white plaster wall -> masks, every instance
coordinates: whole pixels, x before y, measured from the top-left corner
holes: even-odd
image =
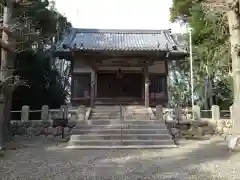
[[[77,59],[75,59],[74,62],[73,72],[76,73],[91,73],[91,81],[91,85],[93,85],[92,83],[94,82],[96,83],[95,77],[96,79],[95,72],[92,67],[83,60]],[[97,92],[97,89],[95,89],[95,96]]]
[[[155,62],[154,65],[148,67],[149,73],[160,73],[158,74],[166,73],[165,62],[166,61],[161,61],[159,62]]]
[[[86,64],[84,60],[75,59],[74,61],[74,65],[73,72],[75,73],[79,73],[77,72],[81,73],[88,72],[93,72],[93,70],[89,64],[88,66],[87,62]]]
[[[93,70],[90,65],[87,64],[84,60],[80,60],[76,59],[74,62],[74,67],[73,71],[76,73],[81,73],[88,72],[93,73]],[[149,69],[149,73],[160,73],[158,74],[166,73],[165,62],[166,61],[159,61],[161,62],[156,62],[151,66],[149,66],[148,71]],[[142,70],[142,67],[99,67],[98,70],[119,70],[117,69],[121,68],[121,70],[130,70],[134,71],[135,70],[137,71]]]

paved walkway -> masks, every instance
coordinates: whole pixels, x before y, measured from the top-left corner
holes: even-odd
[[[154,180],[208,180],[212,179],[219,180],[240,180],[240,153],[230,153],[227,149],[221,138],[212,138],[211,140],[199,141],[187,141],[181,144],[181,148],[157,150],[69,150],[64,149],[65,143],[58,143],[48,140],[37,140],[39,141],[28,140],[25,146],[17,150],[8,151],[4,158],[0,158],[0,180],[61,180],[65,179],[70,180]]]

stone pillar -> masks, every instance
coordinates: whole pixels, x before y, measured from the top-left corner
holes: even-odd
[[[41,116],[41,120],[48,120],[49,116],[49,107],[47,105],[43,105],[42,108]]]
[[[149,76],[148,67],[147,65],[144,69],[144,73],[145,85],[145,107],[148,108],[149,106],[149,83],[150,85]]]
[[[78,121],[85,120],[86,108],[86,107],[82,105],[78,107],[77,112],[77,119]]]
[[[196,105],[194,105],[192,111],[194,121],[195,120],[201,120],[201,117],[200,106]]]
[[[162,105],[158,105],[157,107],[156,105],[156,119],[159,120],[163,121],[163,109]]]
[[[26,105],[22,107],[21,118],[22,121],[28,121],[29,119],[29,106]]]
[[[212,108],[212,119],[215,123],[216,120],[216,122],[220,120],[220,110],[219,106],[215,105],[213,105]]]

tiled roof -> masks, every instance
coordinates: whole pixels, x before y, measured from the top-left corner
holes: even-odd
[[[110,30],[88,29],[79,29],[73,28],[68,35],[65,36],[62,42],[57,45],[57,51],[66,51],[70,49],[76,49],[81,51],[92,50],[98,51],[102,50],[117,51],[169,51],[186,53],[184,49],[182,49],[174,39],[172,35],[170,30]]]

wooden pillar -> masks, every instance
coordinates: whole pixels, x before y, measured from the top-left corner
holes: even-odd
[[[95,77],[96,77],[95,73],[96,75],[95,70],[94,68],[93,71],[91,74],[91,99],[90,106],[93,107],[94,106],[95,98]]]
[[[145,107],[148,108],[149,106],[149,77],[148,66],[145,66],[144,71],[145,86]]]

